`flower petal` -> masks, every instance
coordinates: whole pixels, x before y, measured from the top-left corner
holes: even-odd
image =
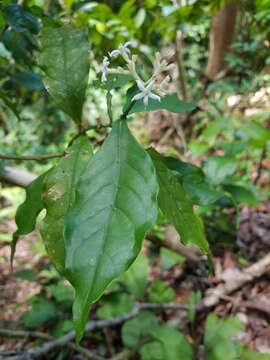
[[[136,81],[138,87],[142,92],[146,92],[144,91],[146,90],[143,82],[142,83],[142,79],[141,81],[140,79]]]
[[[135,95],[131,100],[132,101],[134,101],[142,99],[144,96],[144,94],[143,93],[139,93]]]
[[[151,80],[147,86],[146,85],[146,90],[150,91],[153,87],[155,85],[155,81],[153,79],[152,82]]]
[[[113,51],[109,53],[110,57],[115,57],[121,54],[122,53],[118,50],[113,50]]]
[[[153,93],[149,92],[148,94],[149,98],[151,98],[158,101],[161,101],[161,97]]]
[[[146,95],[145,94],[144,99],[143,101],[145,106],[149,105],[148,104],[148,95]]]

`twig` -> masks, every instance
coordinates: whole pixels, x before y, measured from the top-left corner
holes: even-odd
[[[235,269],[233,274],[228,272],[226,277],[226,271],[224,274],[223,279],[225,282],[212,289],[208,290],[205,298],[198,304],[197,309],[198,311],[202,311],[206,308],[211,307],[217,304],[224,296],[229,294],[235,291],[244,285],[248,282],[252,281],[270,270],[270,253],[249,267],[241,271]]]
[[[50,335],[42,332],[36,331],[13,330],[7,329],[0,329],[0,335],[5,336],[13,337],[17,337],[38,338],[44,340],[52,341],[54,339]],[[83,354],[87,359],[98,360],[102,360],[102,359],[91,351],[83,347],[77,345],[71,342],[67,342],[66,346],[71,349],[79,352]],[[25,352],[12,350],[13,353],[0,354],[1,355],[7,356],[16,355],[16,358],[21,359],[25,356]]]
[[[26,156],[20,156],[8,155],[0,154],[0,159],[19,160],[28,160],[41,161],[54,158],[63,157],[68,153],[66,151],[62,151],[64,152],[53,154],[40,155]]]
[[[138,315],[140,311],[149,309],[172,310],[182,309],[187,310],[187,306],[183,304],[176,303],[168,304],[144,303],[137,303],[131,312],[122,316],[117,317],[103,320],[91,321],[88,322],[85,329],[85,332],[89,332],[97,329],[101,329],[105,327],[115,326],[121,324],[126,321]],[[28,350],[21,354],[7,358],[9,360],[22,360],[39,358],[60,347],[67,346],[74,339],[75,335],[75,331],[71,331],[63,336],[57,339],[49,341],[45,343],[41,346],[35,347]],[[6,329],[0,329],[0,334],[6,334]],[[11,331],[15,334],[13,330],[9,330]],[[78,347],[75,348],[80,351]],[[76,346],[74,343],[72,346]]]
[[[76,139],[81,136],[85,134],[87,131],[92,130],[97,130],[95,131],[105,128],[109,128],[113,125],[111,124],[104,125],[100,124],[99,125],[93,126],[91,126],[84,128],[75,134],[71,139],[68,144],[68,146],[71,146]]]

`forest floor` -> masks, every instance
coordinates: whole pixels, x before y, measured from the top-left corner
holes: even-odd
[[[240,227],[238,232],[236,246],[220,245],[213,247],[213,257],[215,269],[214,275],[206,276],[203,263],[192,264],[187,261],[176,265],[168,271],[161,270],[160,257],[157,256],[149,274],[149,280],[163,280],[176,291],[176,302],[187,303],[191,291],[200,290],[203,298],[208,289],[216,286],[223,281],[224,272],[229,274],[225,280],[234,282],[237,275],[237,271],[257,261],[264,254],[269,253],[270,243],[270,202],[262,202],[257,209],[242,207],[240,217]],[[266,273],[261,277],[249,282],[233,293],[223,298],[212,310],[215,314],[224,319],[231,315],[236,316],[245,324],[245,330],[239,334],[239,340],[245,343],[254,351],[270,353],[270,274]],[[38,294],[42,289],[42,283],[34,282],[15,277],[11,274],[9,260],[10,248],[7,242],[2,242],[0,249],[0,306],[1,310],[0,317],[0,328],[18,328],[21,314],[29,308],[27,300],[31,295]],[[18,242],[17,253],[14,264],[14,273],[28,269],[34,269],[38,271],[46,266],[48,262],[46,255],[36,251],[35,243],[38,235],[33,233]],[[163,320],[187,333],[187,325],[184,313],[180,310],[172,312],[165,312]],[[0,350],[10,350],[17,346],[22,340],[0,337]],[[1,224],[1,232],[12,233],[15,228],[15,223],[9,219],[4,219]],[[202,312],[197,321],[197,336],[201,338],[206,314]],[[111,328],[111,333],[114,343],[120,342],[120,327]],[[46,332],[46,327],[41,327],[37,329]],[[242,261],[238,262],[240,253]]]

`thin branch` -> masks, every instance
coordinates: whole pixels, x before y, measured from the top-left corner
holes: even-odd
[[[113,125],[111,124],[104,125],[100,124],[99,125],[93,126],[91,126],[84,128],[74,135],[71,139],[68,144],[68,146],[71,146],[76,139],[81,136],[85,134],[87,131],[92,130],[99,130],[105,128],[109,128]]]
[[[26,160],[43,161],[49,159],[63,157],[68,154],[67,153],[66,151],[62,151],[64,152],[53,154],[40,155],[26,156],[20,156],[8,155],[0,154],[0,159],[19,160]]]
[[[42,161],[54,158],[65,157],[68,153],[65,149],[65,151],[59,153],[53,154],[40,155],[26,156],[20,156],[10,155],[0,154],[0,159],[15,160],[24,161],[22,160],[27,160]],[[97,130],[104,128],[112,127],[110,123],[109,125],[100,125],[88,127],[81,130],[73,136],[68,145],[69,146],[79,137],[87,132],[87,131],[92,129]]]
[[[172,310],[182,309],[183,310],[187,310],[187,305],[177,303],[167,304],[145,303],[137,303],[131,312],[122,316],[117,317],[103,320],[91,321],[88,322],[85,329],[85,332],[89,332],[97,329],[101,329],[107,327],[119,325],[128,320],[138,315],[140,311],[149,309]],[[32,348],[22,354],[7,358],[9,360],[19,360],[34,359],[43,356],[56,349],[60,347],[67,346],[75,337],[75,331],[71,331],[63,336],[57,339],[49,341],[40,346]],[[0,329],[0,334],[7,336],[6,329]],[[15,334],[14,330],[8,330],[14,333]],[[76,346],[74,343],[72,346]],[[75,348],[79,351],[79,348]],[[22,333],[22,331],[19,332]],[[11,335],[11,333],[8,334]]]
[[[48,334],[42,332],[36,331],[13,330],[9,329],[1,329],[0,327],[0,335],[4,336],[15,337],[32,338],[36,338],[49,341],[53,340],[53,337]],[[102,360],[102,358],[98,356],[91,351],[83,347],[79,346],[78,346],[72,342],[67,342],[66,346],[71,349],[81,353],[88,359],[97,360]],[[12,350],[9,355],[7,351],[5,355],[0,353],[0,355],[7,356],[12,355],[16,355],[16,358],[20,359],[24,359],[23,358],[19,356],[25,356],[25,352]]]

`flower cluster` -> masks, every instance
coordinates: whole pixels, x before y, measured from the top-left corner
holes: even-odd
[[[115,68],[109,68],[110,62],[108,56],[104,56],[103,62],[101,66],[101,70],[102,74],[101,81],[104,82],[107,80],[107,74],[127,74],[132,76],[135,80],[140,91],[140,92],[133,97],[132,101],[143,99],[145,106],[148,105],[149,98],[160,101],[162,96],[166,95],[168,88],[170,77],[166,76],[161,82],[158,82],[159,75],[165,71],[172,70],[174,66],[173,64],[168,64],[166,60],[162,60],[159,52],[156,53],[155,58],[153,65],[153,73],[151,77],[147,81],[143,81],[138,74],[136,70],[136,64],[137,56],[131,53],[129,47],[134,46],[134,42],[130,41],[123,44],[120,44],[119,48],[109,53],[109,57],[113,58],[114,57],[122,56],[122,57],[126,63],[126,69],[121,67]]]

